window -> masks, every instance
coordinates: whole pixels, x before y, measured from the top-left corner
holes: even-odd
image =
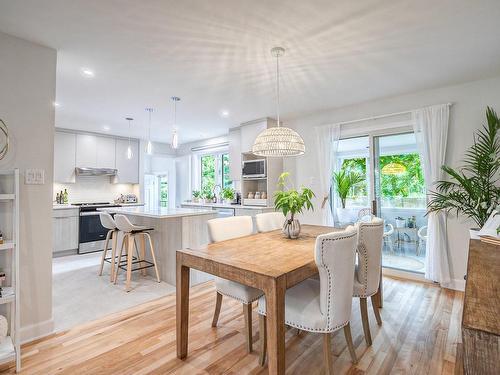
[[[200,157],[201,171],[201,191],[212,191],[217,184],[223,188],[232,187],[232,181],[230,180],[229,167],[229,155],[226,153],[218,153],[214,154],[203,155]]]
[[[160,206],[163,207],[168,207],[168,176],[158,176],[159,181],[160,195]]]

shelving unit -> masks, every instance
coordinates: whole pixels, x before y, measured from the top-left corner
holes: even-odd
[[[283,171],[283,158],[267,158],[255,156],[251,153],[242,153],[241,156],[242,161],[261,159],[266,159],[266,177],[250,178],[241,178],[241,184],[242,200],[244,201],[247,197],[249,192],[265,192],[267,196],[266,200],[262,200],[262,204],[257,204],[255,205],[269,206],[273,206],[274,197],[274,193],[277,189],[278,178]]]
[[[3,286],[12,288],[14,293],[5,297],[0,297],[0,306],[2,309],[2,313],[7,312],[6,316],[9,322],[8,336],[0,343],[0,365],[15,360],[17,373],[21,368],[20,333],[19,268],[19,196],[19,170],[6,170],[0,171],[0,211],[0,230],[2,230],[4,241],[0,246],[0,266],[6,274],[6,279]]]

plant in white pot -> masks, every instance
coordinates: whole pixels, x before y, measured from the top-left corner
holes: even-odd
[[[194,203],[198,203],[201,195],[201,192],[198,190],[193,190],[192,193],[193,201]]]
[[[336,191],[339,196],[341,203],[341,207],[337,207],[336,210],[338,220],[342,223],[347,223],[355,221],[355,217],[353,217],[352,210],[346,208],[346,203],[348,195],[352,188],[365,180],[365,176],[363,174],[352,171],[342,169],[338,172],[333,172],[333,181]]]
[[[457,216],[462,215],[473,220],[478,227],[482,228],[492,212],[497,209],[500,202],[500,142],[499,137],[500,121],[494,110],[488,106],[486,111],[487,125],[475,133],[472,146],[465,152],[464,165],[456,169],[443,164],[442,169],[448,175],[448,180],[438,181],[436,185],[436,191],[430,192],[430,200],[428,204],[428,212],[444,211],[449,212],[455,212]],[[475,236],[475,230],[471,230],[471,237]]]
[[[279,190],[275,192],[275,210],[281,210],[286,218],[282,230],[283,234],[290,239],[295,239],[299,237],[301,228],[300,223],[295,216],[296,214],[301,213],[305,210],[314,210],[311,200],[315,195],[311,189],[303,187],[300,192],[294,189],[293,185],[289,183],[289,172],[285,172],[280,175],[278,182],[278,186]]]
[[[235,197],[235,191],[231,188],[225,188],[222,190],[222,194],[221,194],[225,204],[231,204],[233,201]]]

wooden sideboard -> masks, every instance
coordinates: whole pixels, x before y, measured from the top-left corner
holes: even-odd
[[[465,374],[500,374],[500,246],[486,243],[476,240],[470,240],[467,275],[462,322],[462,346],[463,370]]]

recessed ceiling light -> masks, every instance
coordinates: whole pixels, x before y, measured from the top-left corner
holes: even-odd
[[[59,107],[60,105],[58,102],[54,101],[53,104],[54,107]]]
[[[110,131],[110,127],[108,125],[104,125],[103,128],[103,130],[107,132],[108,131]]]
[[[221,110],[219,113],[221,117],[226,118],[227,118],[231,115],[230,114],[228,110]]]
[[[93,71],[87,68],[82,68],[81,71],[82,75],[86,77],[90,77],[88,78],[94,77],[94,75],[95,75]]]

